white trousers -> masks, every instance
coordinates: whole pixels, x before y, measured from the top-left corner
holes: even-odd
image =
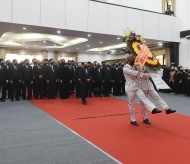
[[[129,100],[128,105],[130,120],[133,121],[131,122],[136,121],[135,112],[134,106],[135,104],[135,98],[136,96],[143,102],[147,109],[151,111],[151,113],[153,109],[157,107],[148,99],[140,88],[134,91],[127,91],[128,100],[128,102]],[[142,113],[146,113],[146,108],[145,110],[144,108],[145,111]]]
[[[170,107],[166,104],[166,103],[159,95],[154,89],[150,90],[143,90],[143,91],[146,97],[148,95],[155,100],[162,109],[166,110],[166,109]],[[141,111],[143,118],[145,118],[146,120],[147,117],[145,105],[141,100],[140,103],[141,107]]]

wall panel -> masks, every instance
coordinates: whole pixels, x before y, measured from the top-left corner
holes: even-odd
[[[88,14],[88,0],[66,0],[66,29],[76,30],[81,31],[87,31]]]
[[[65,0],[55,0],[57,1],[49,0],[41,0],[41,25],[43,26],[59,28],[65,28]]]
[[[106,4],[99,3],[90,1],[89,4],[89,8],[88,25],[88,30],[89,32],[93,32],[107,34],[108,32],[108,5]]]
[[[41,0],[27,0],[28,4],[27,2],[27,24],[32,25],[40,25],[40,6]]]
[[[143,28],[144,24],[143,25],[144,17],[144,12],[142,11],[133,9],[127,8],[127,27],[132,30],[133,30],[137,33],[141,35],[143,34],[143,30],[144,26]]]
[[[159,28],[159,14],[149,12],[145,12],[144,10],[144,25],[143,34],[144,38],[154,39],[158,39],[159,37],[158,38],[159,34],[158,36]]]
[[[121,35],[121,36],[123,35],[125,30],[126,30],[126,20],[127,22],[126,15],[127,17],[126,12],[126,8],[122,7],[114,6],[113,5],[109,5],[109,18],[108,22],[109,20],[108,29],[108,34]]]
[[[13,4],[12,9],[12,22],[15,23],[27,24],[27,6],[28,0],[12,0],[12,6]]]
[[[0,17],[0,21],[7,22],[11,22],[11,12],[12,4],[12,0],[0,0],[0,10],[1,12]]]
[[[164,15],[161,15],[160,13],[159,18],[159,40],[168,41],[173,41],[173,33],[174,21],[173,17]]]

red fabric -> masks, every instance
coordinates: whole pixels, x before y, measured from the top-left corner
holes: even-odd
[[[151,125],[147,125],[142,122],[142,118],[139,109],[140,109],[139,105],[135,105],[137,120],[140,126],[136,127],[130,124],[127,107],[127,102],[121,100],[105,97],[107,98],[91,98],[87,99],[88,103],[87,105],[83,105],[80,99],[71,98],[67,100],[62,100],[58,99],[54,100],[32,100],[30,102],[41,109],[85,138],[109,154],[123,163],[128,164],[190,164],[190,154],[189,156],[190,149],[190,117],[178,114],[174,114],[166,115],[164,111],[160,114],[153,115],[149,113],[149,118],[152,123]]]

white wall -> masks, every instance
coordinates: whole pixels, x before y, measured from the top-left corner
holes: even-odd
[[[124,59],[126,55],[124,54],[115,55],[111,54],[105,54],[105,60],[109,60],[120,59]]]
[[[160,12],[161,14],[162,10],[162,0],[99,0],[99,1],[111,3],[115,4],[122,5],[130,7],[142,9],[156,12]]]
[[[100,63],[105,60],[105,55],[103,54],[89,54],[85,53],[87,54],[83,53],[78,53],[78,62],[88,62],[88,61],[92,62],[96,61]]]
[[[95,2],[87,0],[55,0],[57,1],[49,0],[0,0],[0,21],[25,24],[64,29],[68,29],[72,30],[81,31],[122,36],[127,28],[133,29],[138,33],[142,35],[147,39],[153,39],[158,40],[180,42],[178,25],[180,24],[178,18],[171,16],[164,15],[122,7]],[[144,5],[146,7],[150,5],[151,8],[158,7],[160,3],[157,3],[161,0],[125,0],[129,5],[127,6],[131,6],[139,8]],[[190,0],[179,0],[186,2],[185,8],[190,7]],[[190,18],[189,20],[189,24],[183,26],[190,26]],[[160,30],[165,31],[163,32],[159,32]],[[184,7],[184,4],[180,6]]]
[[[184,67],[188,67],[190,70],[190,40],[185,39],[187,38],[182,38],[181,41],[179,49],[179,64],[183,66]]]

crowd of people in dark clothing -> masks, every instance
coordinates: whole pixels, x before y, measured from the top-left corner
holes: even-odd
[[[171,90],[167,90],[163,92],[166,92],[173,93],[173,94],[185,96],[190,96],[190,69],[184,68],[181,66],[176,66],[178,67],[172,66],[169,68],[165,67],[163,70],[163,77],[162,77],[165,82],[170,86]]]
[[[90,62],[84,62],[78,63],[74,61],[69,61],[67,62],[63,59],[57,62],[56,63],[53,59],[40,61],[35,59],[34,58],[31,64],[28,59],[25,60],[19,63],[15,58],[12,62],[8,59],[6,62],[2,59],[0,59],[0,86],[1,96],[0,101],[4,102],[6,99],[10,99],[12,101],[20,101],[21,97],[23,100],[40,99],[56,99],[58,96],[62,99],[67,99],[70,95],[74,95],[78,98],[82,98],[82,102],[85,106],[87,104],[86,97],[95,97],[110,96],[111,93],[114,96],[118,96],[125,95],[125,78],[123,74],[123,70],[124,64],[120,61],[112,65],[108,62],[98,63],[96,61],[92,63]],[[190,96],[190,70],[185,69],[180,66],[176,67],[172,66],[170,68],[164,67],[162,79],[170,86],[171,90],[162,90],[163,92],[172,93],[177,95]]]
[[[34,58],[31,64],[28,59],[25,60],[19,63],[15,58],[12,62],[8,59],[6,62],[2,59],[0,59],[0,86],[2,95],[0,100],[4,102],[8,97],[12,101],[20,101],[21,97],[24,100],[38,99],[42,99],[46,98],[51,99],[56,99],[59,95],[61,99],[67,99],[71,95],[76,94],[76,98],[81,98],[84,105],[87,103],[86,98],[89,97],[94,97],[110,96],[111,92],[115,96],[125,95],[125,79],[123,73],[123,68],[124,64],[120,61],[113,65],[107,62],[101,64],[96,62],[85,62],[77,63],[74,61],[69,61],[66,63],[64,59],[57,62],[56,63],[53,59],[40,61],[35,59]]]

